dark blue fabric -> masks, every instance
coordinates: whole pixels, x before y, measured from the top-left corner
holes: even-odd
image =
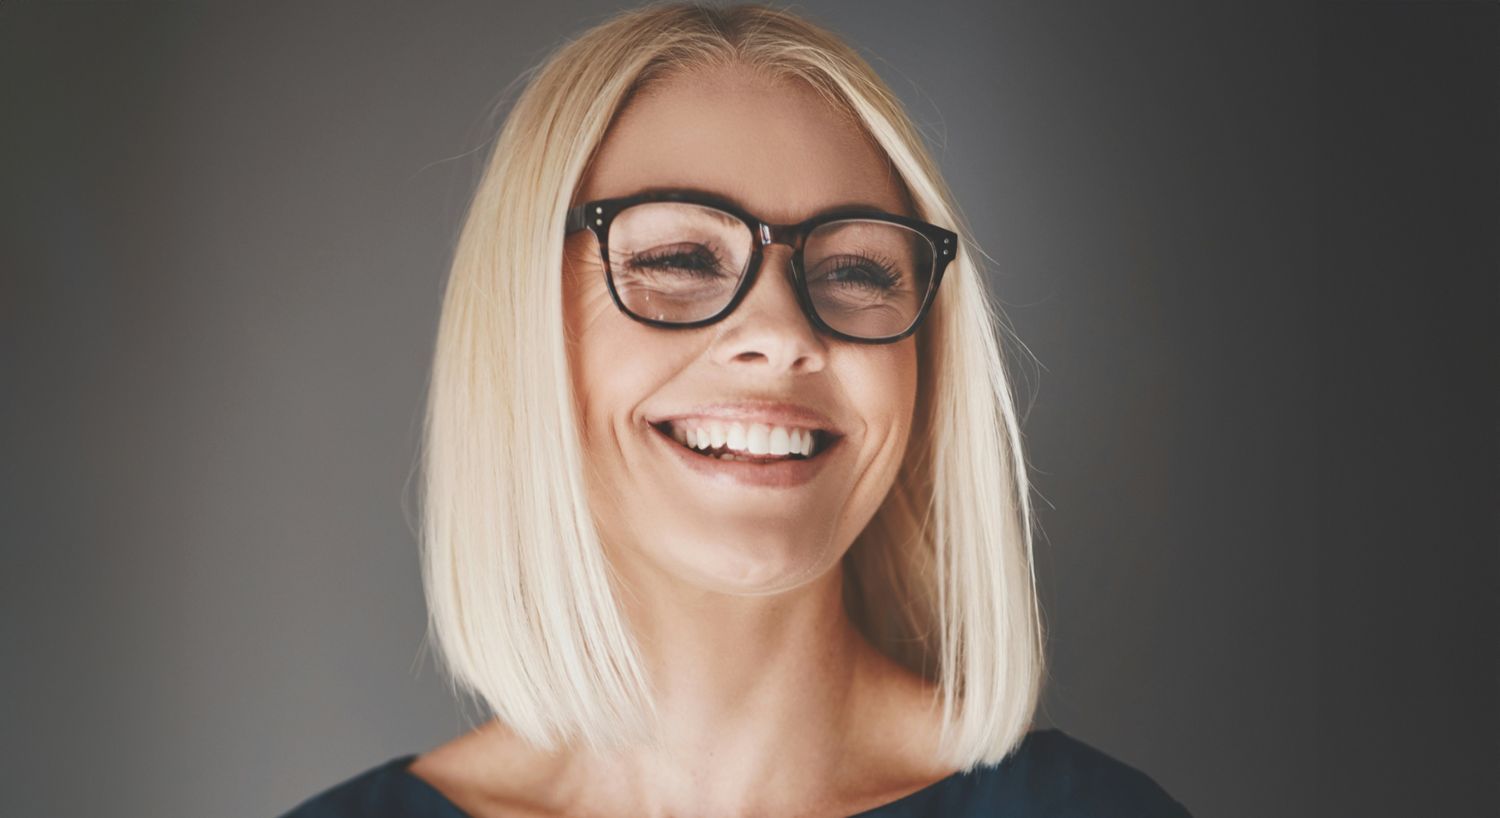
[[[894,801],[849,818],[1191,818],[1189,812],[1148,775],[1053,727],[1029,733],[1016,751],[998,764],[954,775]],[[416,755],[405,755],[385,762],[312,797],[285,814],[282,818],[470,818],[430,785],[405,771]]]

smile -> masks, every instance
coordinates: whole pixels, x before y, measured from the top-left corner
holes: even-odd
[[[819,474],[834,452],[843,448],[841,436],[826,430],[718,420],[718,434],[709,419],[679,419],[649,423],[649,437],[656,440],[669,460],[679,463],[698,479],[711,486],[784,490],[808,484]]]
[[[769,462],[810,459],[826,448],[831,434],[817,429],[789,426],[689,418],[659,422],[652,426],[688,450],[706,457],[738,462]]]

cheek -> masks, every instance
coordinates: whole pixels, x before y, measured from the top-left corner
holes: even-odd
[[[866,419],[884,435],[898,435],[904,437],[911,424],[918,382],[917,371],[918,360],[913,339],[907,339],[899,343],[883,347],[868,348],[861,358],[856,384],[858,393],[855,398],[864,409]]]
[[[911,433],[918,383],[918,360],[913,339],[907,339],[897,344],[863,351],[870,353],[861,357],[858,373],[851,385],[850,397],[866,421],[865,467],[860,492],[870,491],[873,497],[884,497],[899,472]]]
[[[611,409],[627,398],[629,384],[638,378],[629,371],[632,363],[639,362],[640,356],[632,356],[620,361],[621,366],[613,366],[609,351],[627,342],[623,336],[629,332],[616,318],[628,320],[619,315],[604,288],[580,283],[565,293],[566,328],[573,388],[583,426],[584,443],[589,447],[604,429],[600,424],[606,421]]]
[[[594,453],[610,438],[612,429],[628,433],[636,409],[669,377],[681,352],[669,337],[621,314],[614,304],[601,277],[584,275],[564,280],[564,306],[571,378],[582,426],[583,443]]]

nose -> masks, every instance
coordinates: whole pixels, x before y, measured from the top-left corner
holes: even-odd
[[[802,374],[821,371],[826,363],[827,346],[824,339],[812,325],[802,310],[789,275],[791,248],[778,244],[765,246],[761,259],[761,267],[741,302],[725,320],[721,331],[714,340],[713,359],[722,365],[753,368],[775,374]]]

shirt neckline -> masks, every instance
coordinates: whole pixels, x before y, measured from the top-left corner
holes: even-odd
[[[874,818],[891,809],[896,809],[930,797],[939,790],[947,787],[960,780],[974,775],[976,771],[991,768],[981,766],[970,770],[958,771],[896,799],[846,817],[851,818]],[[445,811],[451,812],[455,818],[472,818],[429,782],[410,772],[409,768],[419,754],[413,753],[397,757],[389,763],[401,777],[413,783],[440,803]]]

